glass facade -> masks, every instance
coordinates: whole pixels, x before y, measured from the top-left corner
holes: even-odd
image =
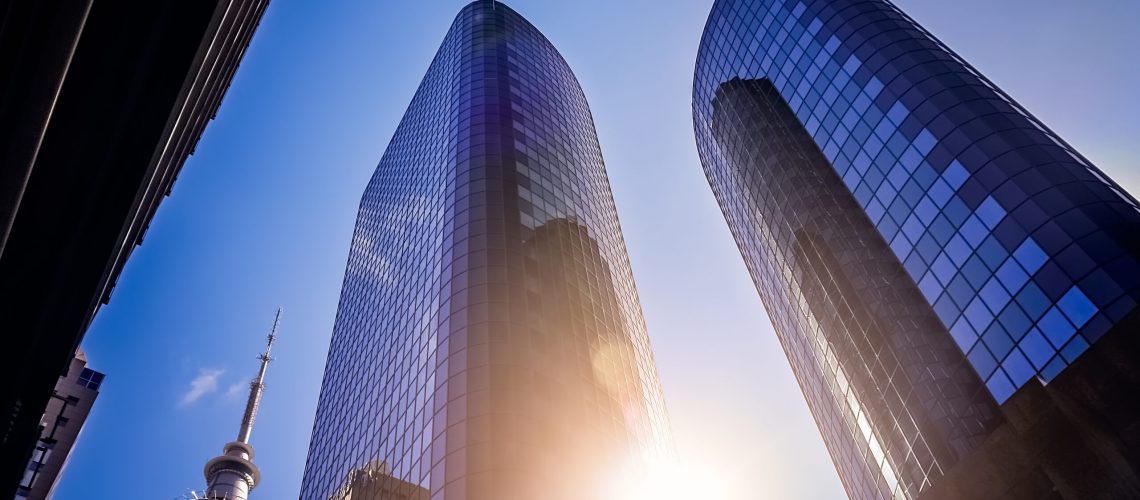
[[[709,181],[743,255],[847,489],[853,498],[917,497],[972,451],[1002,422],[1001,407],[1020,388],[1034,380],[1048,384],[1134,310],[1140,291],[1140,211],[1135,200],[1052,132],[892,4],[882,0],[718,0],[710,13],[696,63],[693,109],[699,153]]]
[[[441,499],[601,499],[609,476],[627,461],[667,452],[667,425],[652,355],[594,126],[582,89],[557,50],[533,25],[499,2],[477,1],[464,8],[452,25],[364,193],[353,238],[302,485],[301,499],[387,498],[383,491],[403,491],[403,497]]]

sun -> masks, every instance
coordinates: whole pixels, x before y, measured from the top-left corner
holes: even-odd
[[[740,500],[724,470],[704,464],[697,464],[670,457],[653,456],[647,459],[634,461],[617,471],[611,493],[606,497],[615,500]]]

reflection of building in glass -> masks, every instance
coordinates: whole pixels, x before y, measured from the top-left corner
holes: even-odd
[[[388,147],[362,199],[316,417],[301,495],[305,499],[339,498],[352,472],[386,463],[385,476],[429,490],[433,499],[605,499],[602,491],[628,459],[663,451],[666,424],[654,364],[591,116],[580,86],[559,53],[531,24],[500,2],[477,1],[461,10]]]
[[[1139,412],[1132,389],[1139,380],[1136,300],[1140,297],[1140,219],[1135,200],[888,2],[877,0],[718,0],[712,10],[698,57],[694,89],[694,122],[703,165],[850,496],[857,498],[1127,497],[1140,495]]]
[[[839,411],[857,421],[860,435],[887,481],[897,483],[899,478],[922,484],[928,469],[939,467],[955,450],[970,449],[997,415],[993,399],[980,393],[983,386],[917,289],[830,165],[769,80],[732,80],[722,85],[714,98],[713,135],[727,156],[732,193],[744,200],[743,209],[732,214],[743,246],[757,241],[763,245],[746,255],[749,269],[755,275],[766,304],[782,309],[771,316],[782,332],[799,330],[804,336],[788,347],[788,354],[799,363],[836,380],[847,397],[836,401]],[[905,427],[912,453],[896,463],[883,460],[887,452],[898,452],[890,440],[896,424]],[[891,409],[904,405],[907,411],[897,416]],[[823,353],[822,362],[811,357],[813,352]],[[780,286],[779,272],[788,285]]]
[[[344,482],[329,498],[337,500],[428,500],[430,496],[428,490],[415,484],[402,481],[391,476],[388,466],[382,462],[373,462],[354,470],[349,473]]]
[[[620,299],[607,263],[596,240],[591,237],[588,228],[569,219],[553,219],[536,228],[522,246],[527,274],[526,284],[529,331],[510,337],[502,362],[524,365],[530,381],[529,387],[513,401],[532,422],[531,439],[541,452],[542,460],[533,470],[565,498],[598,498],[590,488],[606,482],[605,474],[618,466],[634,436],[628,422],[623,417],[627,407],[639,407],[644,397],[637,377],[631,376],[636,370],[634,345],[624,325]]]
[[[75,354],[67,371],[58,381],[40,425],[39,439],[16,492],[16,500],[40,500],[50,498],[95,401],[104,378],[104,374],[88,368],[85,354],[81,348]]]

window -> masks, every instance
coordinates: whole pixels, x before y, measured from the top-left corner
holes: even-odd
[[[93,390],[98,390],[105,376],[104,374],[88,368],[84,368],[78,380],[78,384]]]

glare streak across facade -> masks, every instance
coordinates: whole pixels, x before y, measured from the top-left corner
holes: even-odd
[[[301,491],[302,499],[374,497],[377,491],[407,490],[410,497],[440,499],[601,499],[613,473],[630,460],[665,451],[666,420],[651,351],[590,111],[577,80],[551,43],[531,24],[500,2],[476,1],[463,9],[452,25],[364,193],[354,233]]]
[[[918,497],[948,475],[960,464],[982,455],[1001,461],[997,436],[1013,428],[1021,447],[1033,447],[1026,427],[1019,427],[1010,407],[1029,408],[1030,394],[1046,394],[1049,421],[1076,433],[1129,428],[1137,413],[1114,415],[1060,398],[1080,398],[1075,379],[1092,380],[1094,368],[1083,368],[1060,388],[1038,389],[1059,379],[1103,338],[1131,345],[1140,290],[1140,212],[1135,199],[891,3],[883,0],[718,0],[710,12],[695,70],[693,111],[699,153],[707,175],[847,489],[853,498]],[[1081,476],[1077,468],[1064,469],[1080,452],[1050,463],[1052,450],[1035,450],[1016,457],[1066,495],[1099,490],[1066,489],[1064,475]],[[1123,474],[1128,480],[1099,482],[1135,485],[1134,456],[1117,467],[1092,468],[1084,475]],[[1087,448],[1090,459],[1131,457],[1119,437],[1106,439],[1112,453]],[[1115,405],[1126,385],[1099,386]],[[1134,360],[1112,368],[1135,376]]]

